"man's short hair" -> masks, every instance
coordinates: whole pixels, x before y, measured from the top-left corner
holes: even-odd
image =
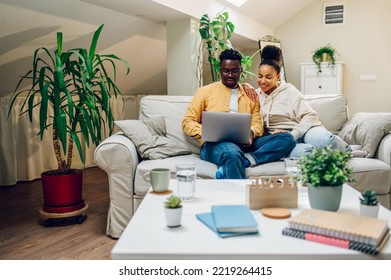
[[[240,63],[241,65],[242,56],[240,52],[236,50],[231,48],[232,49],[227,49],[221,52],[220,57],[220,65],[223,60],[238,60]]]

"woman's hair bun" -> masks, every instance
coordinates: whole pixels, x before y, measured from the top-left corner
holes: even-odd
[[[280,63],[282,59],[282,52],[280,48],[276,46],[272,45],[266,45],[262,50],[261,55],[261,59],[264,60],[274,60],[279,62]]]

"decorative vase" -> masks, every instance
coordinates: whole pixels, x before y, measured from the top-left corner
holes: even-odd
[[[361,216],[372,217],[377,218],[379,210],[379,205],[364,205],[360,203],[360,214]]]
[[[43,210],[48,213],[66,213],[76,211],[82,209],[85,205],[85,204],[82,198],[82,177],[83,173],[82,170],[75,169],[71,169],[71,174],[62,175],[56,174],[55,171],[47,171],[41,174],[44,203],[43,206]]]
[[[315,187],[308,183],[308,195],[311,208],[321,210],[333,211],[337,211],[340,205],[342,193],[342,185],[338,186],[319,186]]]
[[[182,211],[182,207],[176,208],[169,208],[165,207],[165,213],[167,226],[171,228],[178,227],[181,225]]]

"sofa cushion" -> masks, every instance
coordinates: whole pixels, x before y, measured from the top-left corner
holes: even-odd
[[[348,119],[347,101],[347,97],[343,95],[304,95],[304,96],[311,106],[319,115],[320,120],[323,125],[331,132],[335,134],[342,129],[343,126]]]
[[[344,140],[350,144],[362,145],[362,149],[368,153],[365,157],[373,157],[380,142],[383,137],[391,131],[391,113],[356,113],[344,126],[338,135]]]
[[[200,145],[198,141],[185,135],[182,130],[182,120],[193,96],[153,96],[146,96],[141,99],[140,104],[139,120],[144,120],[158,116],[164,116],[166,124],[167,137],[177,142],[177,143],[187,147],[194,153],[199,154],[200,150]]]
[[[167,137],[174,140],[190,149],[194,153],[199,154],[200,150],[200,146],[197,140],[189,137],[184,134],[182,130],[182,120],[193,96],[167,96],[152,95],[141,98],[140,105],[139,119],[144,120],[158,116],[164,116],[166,124]],[[348,120],[347,101],[346,95],[304,95],[314,110],[318,112],[321,122],[327,129],[333,133],[340,131],[343,125]]]
[[[384,162],[380,160],[373,158],[352,158],[349,162],[349,167],[353,168],[353,172],[352,177],[356,182],[348,183],[360,192],[370,189],[376,191],[380,195],[384,194],[388,194],[390,189],[390,166]]]
[[[164,117],[155,117],[144,121],[136,120],[122,120],[114,122],[128,138],[130,138],[136,147],[138,152],[143,159],[161,159],[178,155],[190,154],[192,152],[187,148],[177,143],[173,140],[166,137],[166,131]]]
[[[284,175],[285,173],[285,169],[284,162],[285,161],[281,160],[280,161],[276,161],[251,167],[246,169],[246,177],[249,178],[259,176],[271,176]]]

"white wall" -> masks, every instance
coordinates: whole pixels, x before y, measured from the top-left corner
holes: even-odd
[[[198,70],[197,63],[199,56],[199,47],[201,39],[198,32],[198,21],[189,18],[182,20],[167,21],[167,95],[192,95],[198,87],[198,81],[197,77],[200,75]]]
[[[275,32],[275,36],[281,40],[284,53],[288,81],[300,89],[300,62],[311,62],[311,52],[316,48],[329,43],[337,49],[340,55],[337,59],[344,62],[344,94],[348,97],[350,114],[361,111],[374,112],[391,112],[391,0],[383,0],[370,1],[364,0],[347,0],[343,1],[346,5],[346,22],[344,26],[324,28],[322,22],[323,3],[328,2],[335,3],[339,0],[330,1],[316,1],[280,27]],[[375,74],[377,78],[375,82],[364,82],[359,79],[361,74]]]

